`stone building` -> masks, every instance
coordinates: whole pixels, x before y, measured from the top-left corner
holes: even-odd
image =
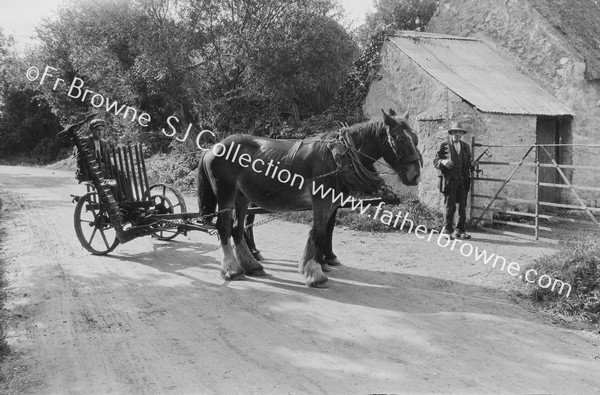
[[[365,102],[365,112],[373,116],[388,106],[406,111],[416,117],[416,126],[425,163],[422,179],[417,192],[421,201],[433,207],[441,206],[441,197],[437,189],[439,172],[433,167],[433,159],[440,143],[448,138],[446,131],[451,121],[460,120],[470,132],[462,139],[469,142],[474,135],[479,143],[498,144],[527,145],[542,141],[553,141],[558,126],[563,136],[569,136],[572,112],[533,81],[520,73],[511,63],[501,57],[479,40],[461,37],[426,33],[400,32],[388,38],[381,51],[380,78],[372,83]],[[511,196],[524,199],[531,198],[530,188],[510,185],[505,192]],[[503,161],[519,161],[524,154],[515,149],[506,149],[500,153]],[[504,169],[488,169],[486,177],[501,177]],[[522,170],[515,178],[524,179],[530,175],[532,168]],[[477,192],[490,195],[495,185],[484,185],[487,190]]]
[[[421,138],[426,168],[417,193],[422,201],[430,206],[439,207],[440,197],[437,191],[437,174],[431,165],[438,143],[446,137],[444,130],[452,119],[467,120],[478,142],[486,144],[503,144],[516,145],[560,143],[577,144],[572,149],[567,147],[548,147],[549,155],[562,164],[600,166],[600,148],[588,146],[600,143],[600,8],[593,0],[567,1],[563,0],[442,0],[436,14],[429,23],[429,33],[401,32],[387,40],[381,51],[380,78],[372,84],[364,105],[365,113],[372,118],[377,117],[382,108],[394,107],[412,114]],[[600,171],[566,169],[565,174],[576,185],[600,186]],[[567,189],[539,187],[541,201],[572,203],[574,198]],[[494,149],[494,161],[520,161],[527,148]],[[510,184],[503,195],[532,200],[536,187]],[[559,183],[563,180],[555,169],[541,169],[540,182]],[[505,178],[511,167],[488,167],[486,177]],[[535,180],[534,167],[525,167],[514,175],[517,180]],[[600,204],[597,192],[579,191],[580,195],[592,206]],[[500,184],[486,183],[481,185],[479,193],[489,194],[498,188]],[[543,151],[540,155],[541,162],[549,162],[550,158]],[[470,141],[471,134],[463,138]]]

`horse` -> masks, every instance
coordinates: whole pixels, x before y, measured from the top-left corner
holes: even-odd
[[[246,223],[244,235],[244,240],[249,248],[254,258],[259,261],[264,259],[260,252],[257,248],[254,238],[254,231],[253,233],[254,226],[255,214],[251,213],[252,214],[247,214],[246,219]],[[251,203],[249,207],[255,207],[257,206]]]
[[[382,158],[398,175],[402,183],[409,186],[418,185],[423,159],[418,149],[418,137],[412,130],[406,119],[396,119],[382,110],[383,122],[365,122],[337,131],[318,134],[297,142],[238,134],[229,136],[201,154],[198,171],[198,194],[200,213],[204,219],[217,215],[216,227],[222,248],[221,275],[227,281],[245,279],[244,275],[257,276],[265,275],[263,266],[254,258],[244,238],[244,227],[249,202],[271,212],[281,212],[313,209],[313,223],[299,267],[309,287],[326,288],[330,285],[324,273],[340,263],[332,250],[332,235],[335,222],[335,214],[341,203],[328,195],[323,196],[323,191],[331,191],[334,195],[355,192],[371,192],[380,185],[381,179],[375,176],[374,162]],[[230,238],[235,242],[232,249]],[[321,188],[321,194],[314,193]]]

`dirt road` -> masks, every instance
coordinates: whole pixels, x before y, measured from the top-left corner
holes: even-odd
[[[339,394],[392,393],[600,393],[600,340],[597,335],[562,329],[532,310],[528,303],[515,304],[505,292],[515,286],[513,277],[409,234],[373,234],[337,229],[333,244],[343,265],[330,272],[330,289],[321,290],[305,288],[296,267],[308,232],[308,226],[277,221],[256,228],[256,237],[265,259],[266,277],[227,283],[220,278],[218,269],[221,255],[216,238],[197,232],[168,243],[142,238],[120,246],[108,257],[90,256],[79,244],[73,231],[71,193],[83,194],[70,173],[48,169],[0,166],[0,197],[2,201],[2,227],[6,232],[0,253],[6,269],[8,299],[5,314],[8,319],[7,340],[14,352],[3,367],[5,393],[112,393],[293,394],[316,393]],[[473,244],[524,263],[550,250],[546,246],[495,235],[475,234]]]

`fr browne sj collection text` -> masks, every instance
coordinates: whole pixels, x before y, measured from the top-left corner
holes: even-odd
[[[112,101],[108,98],[97,92],[85,88],[85,82],[80,77],[74,77],[69,86],[67,93],[68,97],[79,100],[83,102],[87,99],[94,108],[105,108],[108,113],[112,112],[116,116],[122,115],[123,119],[130,119],[131,122],[136,122],[142,127],[147,127],[151,121],[151,117],[149,113],[139,111],[134,107],[123,104],[119,107],[119,103],[115,100]],[[43,85],[48,80],[54,78],[53,91],[66,84],[64,79],[56,77],[50,73],[53,71],[58,71],[58,69],[50,66],[46,66],[40,78],[40,71],[37,67],[33,66],[26,71],[26,76],[29,81],[33,82],[39,79],[39,85]],[[163,127],[161,131],[166,137],[174,137],[177,133],[177,129],[176,125],[181,121],[175,116],[171,114],[166,121],[170,130],[168,133]],[[207,133],[216,139],[216,135],[211,130],[201,130],[196,137],[196,145],[201,150],[207,150],[207,148],[202,147],[200,143],[202,136]],[[193,125],[189,124],[183,138],[175,137],[176,141],[184,142],[188,137]]]

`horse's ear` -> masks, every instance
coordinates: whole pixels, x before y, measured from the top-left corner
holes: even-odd
[[[392,116],[396,116],[397,114],[394,110],[390,108],[389,111],[389,115]]]
[[[392,127],[397,125],[397,123],[390,115],[386,114],[384,110],[382,108],[382,112],[384,117],[384,122],[387,126]]]

